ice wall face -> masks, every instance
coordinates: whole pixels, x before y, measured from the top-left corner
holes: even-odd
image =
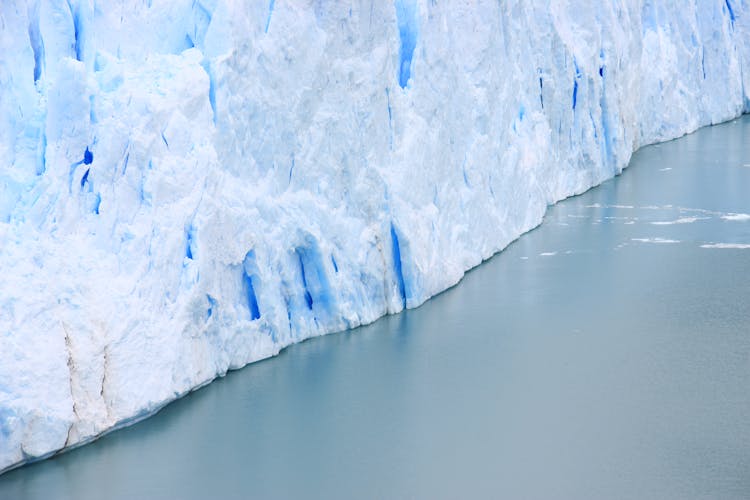
[[[586,189],[620,172],[636,148],[750,111],[750,9],[744,0],[572,2],[566,0],[462,3],[415,0],[335,2],[15,0],[0,5],[0,351],[0,469],[54,453],[153,412],[167,402],[231,369],[277,353],[282,347],[311,336],[353,327],[418,304],[459,281],[464,273],[540,222],[548,204]]]

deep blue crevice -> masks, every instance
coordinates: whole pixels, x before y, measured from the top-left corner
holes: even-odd
[[[208,303],[208,307],[206,313],[206,320],[210,319],[217,304],[217,301],[209,294],[206,295],[206,296]]]
[[[402,302],[403,307],[406,308],[406,290],[402,267],[401,252],[399,240],[396,230],[392,222],[391,224],[390,231],[392,242],[392,255],[394,263],[394,271],[396,276],[399,292]]]
[[[290,297],[285,293],[284,292],[283,297],[284,301],[287,312],[288,324],[290,334],[293,328],[292,325],[292,313]]]
[[[522,105],[521,104],[519,111],[518,118],[519,116],[519,121],[523,121],[525,116],[525,107]]]
[[[38,24],[38,16],[35,16],[35,22],[29,24],[28,31],[29,37],[34,59],[34,67],[33,74],[35,83],[41,78],[45,62],[45,54],[43,40],[41,36]]]
[[[291,164],[289,172],[289,176],[288,183],[291,184],[293,173],[295,165],[295,159],[294,155],[292,155]]]
[[[37,175],[42,175],[46,170],[46,154],[47,140],[45,131],[41,129],[40,151],[40,155],[39,164],[37,168]]]
[[[74,32],[74,46],[75,56],[78,61],[83,61],[83,27],[81,23],[81,16],[77,9],[73,9],[71,6],[71,13],[73,22]]]
[[[702,56],[701,60],[702,70],[703,79],[705,80],[706,78],[705,59],[705,49],[702,49]]]
[[[169,145],[167,140],[164,134],[164,132],[162,132],[161,135],[161,137],[164,143],[169,150]]]
[[[336,260],[335,259],[333,255],[331,255],[331,261],[335,272],[338,273],[339,271]]]
[[[540,75],[539,80],[539,86],[540,90],[539,95],[541,108],[544,109],[543,90],[543,79]]]
[[[250,314],[251,320],[259,319],[261,315],[255,289],[254,277],[257,278],[256,274],[257,265],[255,261],[255,255],[253,249],[247,253],[243,262],[243,281],[248,307]]]
[[[251,320],[255,320],[261,317],[257,300],[253,284],[253,278],[245,273],[244,277],[244,281],[246,290],[248,307],[250,311]]]
[[[81,45],[79,39],[79,28],[77,22],[75,22],[75,16],[74,18],[74,24],[75,34],[74,32],[75,40],[75,47],[74,49],[76,54],[76,58],[78,61],[82,61],[82,57],[81,52],[82,50]]]
[[[731,4],[730,0],[725,0],[725,4],[729,14],[732,25],[734,25],[735,21],[736,20],[734,11],[731,5]]]
[[[101,201],[101,197],[99,193],[96,193],[95,196],[93,205],[92,210],[92,212],[98,215],[101,212],[99,212]]]
[[[83,159],[77,162],[71,164],[69,171],[69,189],[72,191],[74,175],[76,170],[78,166],[83,165],[90,165],[93,161],[93,154],[87,147],[83,155]],[[88,169],[81,180],[81,188],[87,179],[89,171]],[[45,150],[46,148],[46,136],[43,136],[43,144]],[[45,157],[43,157],[41,162],[45,163],[46,161]]]
[[[599,69],[599,73],[600,77],[604,77],[604,66],[600,66]]]
[[[578,84],[578,80],[581,76],[581,72],[574,57],[573,61],[575,72],[573,85],[572,104],[572,109],[575,110],[577,103]]]
[[[303,259],[302,254],[299,249],[296,251],[300,267],[301,277],[302,282],[304,289],[304,296],[308,309],[312,310],[313,304],[313,299],[308,288],[307,280],[304,263]]]
[[[294,251],[299,267],[300,272],[299,277],[302,285],[304,302],[308,310],[315,312],[316,318],[320,319],[322,315],[326,315],[331,312],[332,294],[330,285],[324,262],[316,241],[311,237],[307,237],[304,246],[297,247]]]
[[[385,91],[386,93],[387,102],[387,106],[389,122],[389,128],[391,127],[392,119],[392,110],[390,102],[390,97],[389,88],[386,87]]]
[[[593,115],[591,111],[589,111],[589,116],[591,124],[592,124],[594,139],[598,139],[598,135],[597,130],[596,123],[593,117]]]
[[[265,33],[267,33],[270,25],[271,19],[274,9],[275,4],[275,0],[270,0],[269,3],[269,10],[267,18],[267,20],[265,28]]]
[[[90,174],[90,168],[89,170],[88,168],[82,177],[80,183],[81,189],[83,189],[85,185],[88,180],[89,172]]]
[[[123,162],[122,174],[120,175],[125,175],[125,173],[126,173],[129,161],[129,151],[128,151],[125,156]]]
[[[216,84],[214,75],[208,60],[204,60],[201,64],[203,68],[207,74],[209,78],[209,100],[211,108],[212,108],[214,125],[216,122],[216,94],[215,96],[216,88]]]
[[[406,87],[410,78],[411,70],[411,64],[417,40],[418,33],[417,28],[417,6],[415,0],[395,0],[395,4],[399,34],[400,43],[399,52],[399,65],[398,72],[399,84],[402,89]]]
[[[189,259],[194,260],[194,251],[193,246],[195,234],[195,229],[191,224],[186,231],[186,243],[185,256]]]

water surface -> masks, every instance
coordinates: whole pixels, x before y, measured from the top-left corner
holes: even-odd
[[[641,499],[750,498],[750,214],[750,175],[750,117],[707,129],[679,140],[641,150],[622,176],[550,209],[544,224],[468,275],[462,283],[418,308],[349,332],[322,337],[288,348],[276,358],[251,365],[170,405],[150,419],[71,452],[0,476],[0,499],[293,498],[637,498]]]

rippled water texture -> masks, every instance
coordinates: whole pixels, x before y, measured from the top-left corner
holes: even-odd
[[[750,119],[746,117],[666,144],[642,149],[621,177],[551,208],[544,224],[468,275],[461,284],[416,309],[350,332],[320,338],[286,349],[279,357],[249,366],[165,408],[155,417],[69,453],[0,476],[0,498],[124,498],[401,498],[750,498]]]

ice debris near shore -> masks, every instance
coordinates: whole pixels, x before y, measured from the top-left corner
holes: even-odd
[[[583,191],[620,172],[638,146],[672,138],[750,110],[750,8],[746,0],[584,1],[561,0],[448,2],[417,0],[337,2],[190,0],[16,0],[0,4],[0,456],[0,470],[74,446],[141,417],[231,369],[276,354],[282,347],[309,337],[356,326],[418,304],[459,281],[464,273],[540,222],[548,204]]]

